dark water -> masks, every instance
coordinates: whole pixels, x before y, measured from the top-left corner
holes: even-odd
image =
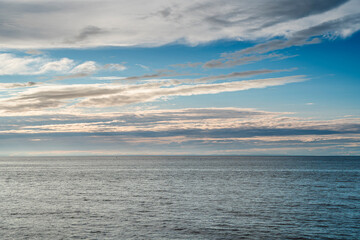
[[[360,239],[360,158],[342,157],[97,157],[47,158],[0,158],[0,239]]]

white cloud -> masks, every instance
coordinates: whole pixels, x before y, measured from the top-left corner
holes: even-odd
[[[12,54],[8,53],[0,53],[0,75],[38,75],[47,73],[51,72],[56,73],[63,73],[69,71],[75,64],[73,60],[67,58],[63,58],[59,60],[55,60],[41,57],[31,57],[33,56],[18,57]]]
[[[110,81],[117,80],[122,80],[126,77],[112,76],[106,76],[102,77],[91,77],[92,79],[101,80],[106,80]]]
[[[98,69],[98,68],[97,64],[93,61],[87,61],[83,63],[78,65],[74,68],[72,69],[70,73],[93,73],[97,71]]]
[[[71,69],[74,64],[74,61],[70,59],[66,58],[63,58],[57,61],[52,61],[48,62],[41,66],[39,71],[34,73],[35,74],[41,74],[49,72],[67,72]]]
[[[31,75],[54,74],[67,74],[69,75],[55,77],[54,80],[61,80],[71,78],[88,76],[100,70],[109,69],[115,71],[122,71],[126,69],[125,65],[120,64],[116,64],[110,63],[111,64],[100,65],[93,61],[86,61],[82,63],[78,64],[73,60],[68,58],[62,58],[58,60],[45,57],[41,56],[17,56],[13,54],[9,53],[0,53],[0,75]]]

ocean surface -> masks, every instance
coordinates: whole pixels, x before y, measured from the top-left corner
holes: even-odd
[[[360,157],[197,157],[187,156],[179,157],[42,157],[0,158],[0,239],[193,239],[360,239]]]

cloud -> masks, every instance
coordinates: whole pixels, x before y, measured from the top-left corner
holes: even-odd
[[[107,80],[111,81],[116,80],[121,80],[125,78],[126,77],[112,76],[105,76],[103,77],[91,77],[92,79],[101,80]]]
[[[94,73],[88,72],[81,72],[77,73],[71,74],[59,76],[54,77],[50,80],[47,82],[52,82],[64,80],[69,79],[82,78],[87,77],[92,75]]]
[[[123,78],[122,80],[136,80],[149,79],[153,79],[167,77],[169,77],[180,76],[184,74],[180,74],[172,70],[168,70],[166,69],[164,70],[158,70],[156,73],[152,74],[146,74],[138,76],[132,76]]]
[[[203,65],[203,63],[201,62],[193,63],[190,62],[182,64],[177,64],[171,65],[171,67],[175,67],[186,68],[193,68]]]
[[[28,82],[26,83],[0,83],[0,90],[3,89],[19,88],[30,87],[38,85],[40,83],[32,82]]]
[[[325,34],[337,34],[345,36],[349,33],[348,31],[352,32],[357,31],[360,27],[360,14],[353,14],[348,16],[338,19],[327,21],[293,33],[290,35],[288,39],[280,40],[273,40],[266,43],[256,45],[252,47],[236,52],[233,54],[224,55],[227,57],[233,57],[237,55],[240,55],[252,53],[260,53],[260,54],[282,49],[294,46],[300,46],[310,44],[315,44],[320,42],[320,38],[315,38],[311,39],[311,37],[322,36]]]
[[[41,51],[36,49],[31,49],[29,51],[28,49],[25,53],[27,54],[34,55],[40,55],[45,53]]]
[[[246,64],[270,58],[283,58],[284,56],[273,51],[289,48],[295,46],[299,46],[317,44],[321,42],[321,38],[328,38],[340,36],[346,37],[348,35],[360,29],[360,14],[353,14],[345,17],[331,20],[312,26],[311,27],[287,34],[287,38],[271,40],[264,43],[261,43],[254,46],[230,53],[223,53],[222,58],[211,60],[203,64],[203,67],[208,68],[217,68],[232,67],[238,65]]]
[[[259,55],[245,55],[247,56],[238,55],[237,52],[236,52],[231,55],[229,54],[231,56],[227,56],[224,54],[221,55],[225,56],[224,58],[211,60],[203,64],[203,68],[223,68],[234,67],[234,66],[247,64],[263,60],[268,59],[274,58],[281,59],[287,58],[288,57],[281,54],[274,53]]]
[[[247,71],[239,72],[235,72],[227,74],[210,76],[194,79],[188,79],[172,80],[171,82],[179,84],[181,83],[198,82],[206,82],[211,81],[224,80],[234,78],[239,78],[246,77],[263,74],[273,73],[285,71],[291,71],[295,69],[275,70],[264,69],[260,69],[258,70]],[[139,76],[124,77],[120,79],[123,80],[136,80],[153,79],[157,79],[166,77],[170,77],[187,75],[189,74],[184,74],[178,73],[172,70],[160,70],[156,73],[152,74],[147,74]]]
[[[209,81],[224,80],[234,78],[241,78],[246,77],[263,74],[273,73],[285,71],[291,71],[296,69],[277,70],[263,69],[259,69],[261,70],[257,70],[238,72],[233,72],[228,74],[218,75],[206,77],[199,78],[194,80],[196,82],[204,82]]]
[[[205,94],[213,94],[225,92],[229,92],[246,90],[258,88],[263,88],[273,86],[277,86],[295,82],[300,82],[306,80],[301,76],[294,76],[290,77],[274,78],[267,79],[249,80],[245,81],[210,84],[186,85],[169,88],[159,88],[157,87],[152,89],[146,88],[143,89],[139,88],[134,91],[123,92],[120,94],[116,94],[108,96],[96,97],[91,98],[81,101],[77,106],[84,107],[89,107],[91,106],[96,107],[119,106],[137,103],[153,101],[160,98],[175,96],[187,96]]]
[[[150,67],[140,64],[135,64],[138,66],[148,71],[150,70]]]
[[[97,65],[94,61],[87,61],[83,63],[76,65],[75,61],[71,59],[67,58],[62,58],[58,60],[46,58],[47,57],[37,57],[29,56],[19,57],[9,53],[0,53],[0,75],[33,75],[52,74],[65,73],[80,74],[78,73],[87,74],[91,74],[97,71],[99,67]],[[114,67],[120,67],[115,64]]]
[[[233,108],[188,108],[184,109],[163,109],[142,111],[98,113],[93,112],[85,113],[80,111],[64,114],[57,112],[48,115],[10,116],[0,115],[0,150],[7,153],[15,144],[24,144],[24,149],[28,146],[31,151],[55,149],[60,150],[59,143],[68,142],[70,147],[62,150],[103,150],[116,151],[120,154],[129,153],[127,154],[156,152],[164,154],[174,154],[181,150],[182,154],[197,154],[201,152],[205,154],[238,154],[271,153],[276,154],[283,153],[306,154],[314,151],[318,154],[329,155],[360,152],[360,128],[359,119],[310,120],[302,118],[292,117],[290,113],[269,112],[255,109]],[[13,150],[18,153],[18,149]]]
[[[300,28],[309,29],[323,22],[318,19],[333,20],[347,18],[349,15],[359,13],[359,2],[355,0],[307,0],[294,2],[290,0],[270,1],[235,1],[207,0],[191,2],[176,0],[167,1],[159,0],[145,1],[141,0],[129,1],[92,1],[84,2],[80,0],[69,2],[36,1],[18,2],[6,0],[0,3],[0,48],[37,48],[78,47],[148,45],[158,46],[174,42],[181,42],[193,45],[221,39],[250,40],[268,39],[274,37],[290,36]],[[353,26],[345,25],[338,25],[335,30],[347,35],[359,29],[355,23]]]
[[[288,77],[272,78],[229,82],[212,84],[185,85],[175,86],[171,83],[165,82],[152,82],[134,85],[106,84],[87,84],[61,85],[44,85],[18,93],[17,95],[13,97],[0,99],[0,110],[4,113],[9,112],[32,111],[63,106],[67,103],[77,103],[76,99],[83,99],[75,105],[78,107],[97,107],[120,106],[137,103],[153,101],[164,97],[185,96],[204,94],[213,94],[217,93],[238,91],[284,85],[289,83],[300,82],[305,80],[304,76],[290,76]]]
[[[127,69],[126,66],[125,66],[122,64],[106,64],[102,67],[105,69],[108,69],[114,71],[123,71]]]
[[[72,38],[68,39],[67,38],[64,42],[68,44],[79,43],[77,42],[82,42],[89,39],[90,37],[106,33],[107,31],[98,27],[94,26],[88,26],[84,28],[83,28],[80,33],[76,36]]]
[[[70,70],[74,65],[74,61],[67,58],[63,58],[59,60],[53,60],[40,57],[31,57],[27,56],[23,57],[18,57],[12,54],[8,53],[0,53],[0,75],[37,75],[44,74],[50,72],[65,72]]]
[[[101,70],[123,71],[127,68],[122,64],[117,64],[113,63],[102,65],[100,65],[93,61],[86,61],[82,63],[78,64],[73,60],[68,58],[62,58],[58,60],[48,58],[40,56],[36,57],[32,56],[26,56],[18,57],[13,54],[9,53],[0,53],[0,76],[3,75],[26,75],[67,74],[53,77],[50,82],[63,80],[68,79],[88,77]]]
[[[15,121],[11,118],[1,117],[3,124],[0,130],[0,137],[23,136],[28,134],[33,139],[40,139],[44,136],[49,137],[60,133],[64,136],[106,136],[133,142],[162,141],[186,142],[197,141],[202,144],[208,145],[217,144],[249,144],[254,146],[255,142],[264,146],[268,144],[275,145],[293,146],[297,144],[308,145],[318,145],[335,143],[340,141],[350,143],[360,143],[360,128],[359,119],[340,119],[321,121],[290,117],[288,113],[269,112],[252,109],[230,108],[190,108],[186,109],[151,110],[135,112],[111,113],[104,113],[98,114],[94,113],[69,115],[49,115],[24,117]]]
[[[81,78],[87,77],[92,75],[101,70],[109,70],[107,69],[114,71],[123,71],[128,68],[121,64],[106,64],[102,66],[93,61],[87,61],[81,64],[80,64],[75,67],[70,71],[68,72],[71,73],[66,75],[60,76],[56,76],[52,78],[49,82],[59,81],[68,79]],[[95,79],[106,80],[113,79],[114,81],[114,77],[98,77]],[[116,80],[125,79],[121,77],[120,77],[116,77]]]
[[[257,8],[253,10],[252,15],[242,20],[233,22],[238,24],[243,22],[258,21],[263,23],[259,25],[258,30],[284,22],[300,19],[313,15],[324,13],[328,11],[338,7],[349,1],[347,0],[306,0],[294,2],[290,2],[286,0],[282,0],[278,1],[271,2],[265,1],[259,1],[257,4]],[[219,22],[224,24],[228,23],[232,23],[231,21],[221,20]],[[234,18],[235,11],[232,15],[228,16],[231,18]]]
[[[98,68],[97,64],[93,61],[87,61],[83,63],[78,65],[71,70],[71,73],[86,73],[91,74],[97,71],[98,69]]]

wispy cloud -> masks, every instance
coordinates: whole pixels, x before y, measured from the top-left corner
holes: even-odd
[[[135,64],[140,67],[141,67],[141,68],[146,70],[149,71],[150,69],[151,68],[142,64]]]
[[[173,70],[163,69],[165,70],[159,70],[155,73],[151,74],[146,74],[138,76],[132,76],[123,78],[122,80],[137,80],[150,79],[154,79],[168,77],[180,76],[185,75],[177,72],[176,72]]]
[[[108,69],[114,71],[123,71],[127,69],[127,67],[125,65],[121,64],[117,64],[111,63],[113,64],[106,64],[102,67],[105,69]]]
[[[2,89],[6,89],[19,88],[30,87],[38,85],[40,83],[31,82],[28,82],[24,83],[0,83],[0,90]]]
[[[263,88],[282,85],[306,80],[304,76],[291,76],[287,77],[273,78],[250,80],[238,81],[210,84],[182,85],[170,87],[173,83],[163,82],[155,82],[133,85],[107,84],[98,84],[56,85],[44,85],[18,93],[17,96],[3,99],[0,99],[0,111],[7,112],[12,112],[38,110],[45,108],[50,108],[63,106],[67,102],[71,100],[79,107],[99,107],[120,106],[137,103],[153,101],[164,97],[187,96],[203,94],[213,94],[225,92],[241,91],[250,89]],[[76,99],[81,99],[79,103]]]
[[[235,78],[242,78],[256,75],[273,73],[287,71],[292,71],[297,69],[292,69],[276,70],[264,69],[260,69],[258,70],[247,71],[239,72],[234,72],[227,74],[211,76],[199,78],[194,80],[196,82],[202,82],[213,81],[230,79]]]
[[[44,52],[36,49],[31,49],[29,51],[28,49],[25,53],[27,54],[34,55],[39,55],[44,54]]]
[[[345,17],[327,21],[286,35],[287,37],[283,39],[277,39],[258,44],[254,46],[230,53],[223,53],[221,58],[208,61],[209,62],[204,63],[203,67],[208,68],[218,68],[231,67],[258,61],[270,58],[280,58],[287,57],[273,51],[289,48],[295,46],[299,46],[317,44],[321,42],[321,38],[327,38],[331,35],[335,36],[342,36],[344,37],[360,29],[360,14],[353,14]]]

